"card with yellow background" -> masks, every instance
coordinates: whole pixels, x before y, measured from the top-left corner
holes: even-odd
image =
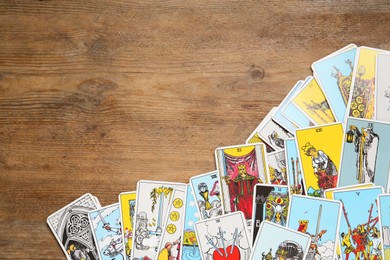
[[[133,228],[133,222],[135,209],[136,197],[136,193],[135,191],[133,192],[127,192],[119,194],[120,211],[121,215],[123,240],[125,245],[124,249],[125,251],[126,259],[130,259],[131,255],[132,241],[133,234],[132,236]]]
[[[301,164],[301,168],[303,173],[304,185],[306,189],[306,194],[310,196],[319,197],[324,197],[324,190],[337,187],[343,140],[343,128],[342,123],[335,123],[326,125],[297,130],[296,132],[297,148]]]
[[[292,102],[314,122],[318,125],[321,125],[336,122],[335,118],[326,98],[324,94],[316,80],[312,77],[308,77],[305,81],[302,87],[300,92],[293,98]]]
[[[375,119],[375,86],[376,64],[376,60],[377,54],[386,53],[390,53],[387,51],[365,47],[358,47],[357,57],[355,63],[353,75],[353,81],[351,85],[351,93],[349,99],[347,110],[347,116],[358,118]]]

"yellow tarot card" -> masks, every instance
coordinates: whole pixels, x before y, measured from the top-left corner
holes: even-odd
[[[306,193],[308,196],[321,197],[325,196],[324,191],[328,189],[337,187],[343,140],[343,128],[342,123],[335,123],[326,125],[296,130],[297,151],[298,150]]]
[[[384,50],[376,49],[365,47],[359,47],[358,50],[354,68],[353,76],[347,110],[348,111],[346,117],[350,116],[350,117],[370,119],[375,119],[375,86],[376,64],[376,58],[377,54],[388,53],[390,52]]]
[[[133,232],[133,223],[135,210],[136,198],[136,192],[134,191],[135,192],[130,192],[120,193],[118,197],[120,206],[121,219],[122,227],[122,232],[124,244],[125,245],[124,249],[126,257],[126,259],[130,259],[131,257],[132,242]]]
[[[326,98],[324,94],[316,80],[312,77],[308,77],[305,81],[299,93],[292,99],[292,103],[294,104],[303,112],[314,122],[318,125],[322,125],[331,123],[336,122],[335,118]]]

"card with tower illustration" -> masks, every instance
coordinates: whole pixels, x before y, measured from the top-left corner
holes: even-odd
[[[87,193],[72,202],[61,209],[50,215],[47,219],[47,223],[68,260],[76,257],[94,260],[100,259],[99,258],[88,217],[88,212],[100,208],[100,204],[97,199],[97,198]]]
[[[181,248],[181,237],[183,233],[184,212],[186,203],[185,202],[185,195],[186,191],[174,189],[173,193],[172,198],[169,204],[168,213],[165,219],[164,230],[162,234],[161,238],[159,242],[158,255],[157,259],[169,259],[169,257],[174,257],[179,260]]]
[[[304,113],[310,118],[310,121],[317,125],[322,125],[332,123],[336,121],[325,95],[315,79],[309,75],[305,81],[299,92],[292,98],[291,102],[294,104]]]
[[[121,260],[125,258],[124,249],[124,243],[122,233],[120,211],[119,203],[115,203],[99,209],[90,211],[88,215],[93,234],[99,255],[99,259],[104,260]]]
[[[375,95],[376,89],[375,85],[376,67],[376,58],[378,54],[385,54],[390,52],[384,50],[376,49],[371,48],[362,46],[358,48],[352,79],[350,95],[347,106],[347,111],[345,118],[349,117],[369,119],[376,119],[375,110]]]
[[[271,153],[267,153],[267,161],[269,173],[269,179],[271,184],[282,185],[287,185],[286,165],[285,150],[279,150],[281,151],[276,151]]]
[[[196,235],[201,253],[201,260],[207,260],[237,259],[244,260],[249,259],[251,251],[251,244],[245,222],[242,212],[235,212],[224,215],[200,221],[195,224]]]
[[[119,194],[118,199],[120,207],[121,221],[121,227],[123,231],[124,254],[128,260],[130,259],[131,255],[133,232],[134,218],[136,199],[136,192],[135,191],[131,192],[124,192]]]
[[[247,145],[241,145],[217,148],[215,154],[217,169],[221,183],[221,199],[224,213],[227,213],[239,211],[243,212],[244,216],[247,221],[248,226],[251,226],[254,187],[257,183],[268,183],[268,173],[267,169],[265,148],[264,144],[258,143],[259,144]]]
[[[378,205],[379,213],[378,211],[379,219],[379,232],[381,232],[379,235],[379,239],[381,239],[381,241],[375,240],[376,243],[381,243],[382,247],[382,253],[384,257],[384,259],[390,259],[390,194],[381,194],[383,195],[379,195],[377,201],[378,201]]]
[[[345,260],[352,259],[383,259],[382,252],[380,246],[380,231],[377,199],[379,195],[383,194],[383,187],[373,187],[369,188],[362,188],[355,190],[350,190],[334,191],[334,199],[341,202],[342,208],[342,215],[340,223],[339,236],[339,242],[341,246],[341,259]]]
[[[190,184],[188,184],[186,188],[186,195],[184,213],[184,218],[182,231],[180,251],[180,257],[176,259],[187,260],[197,260],[201,258],[197,239],[196,238],[195,229],[194,224],[200,220],[200,217],[196,205],[197,203],[195,198]]]
[[[137,192],[136,197],[137,197],[135,209],[135,223],[133,229],[133,243],[131,253],[131,259],[136,260],[140,260],[146,257],[153,259],[157,258],[158,252],[157,252],[161,236],[165,229],[164,222],[168,212],[170,200],[171,201],[174,189],[179,189],[184,191],[186,188],[186,184],[182,183],[140,180],[137,185]]]
[[[252,243],[254,243],[261,223],[266,220],[284,226],[286,225],[287,216],[288,214],[289,198],[288,187],[284,185],[262,184],[257,184],[255,188],[253,208],[253,217],[252,221],[253,223],[251,235],[252,235]]]
[[[303,178],[300,161],[295,138],[285,139],[285,154],[287,168],[286,166],[287,181],[290,195],[296,194],[299,195],[305,195],[305,191]]]
[[[310,235],[311,239],[310,247],[308,253],[307,259],[317,259],[321,260],[330,259],[335,259],[336,253],[336,243],[338,235],[338,227],[340,222],[341,210],[341,203],[338,201],[333,201],[325,199],[299,195],[292,195],[291,198],[287,223],[288,228]]]
[[[322,90],[332,110],[337,121],[341,122],[344,120],[351,87],[354,62],[357,50],[357,46],[353,44],[349,45],[341,51],[339,50],[323,59],[313,63],[312,66],[314,76]]]
[[[253,260],[262,259],[266,260],[277,259],[289,259],[300,260],[307,259],[306,256],[310,246],[311,239],[309,235],[284,227],[268,221],[261,222],[258,235],[254,244],[253,247],[250,259]]]
[[[353,118],[348,118],[346,122],[346,131],[343,145],[342,160],[340,170],[339,186],[345,186],[364,183],[373,183],[377,186],[381,186],[386,190],[388,190],[389,175],[390,169],[390,159],[389,155],[390,141],[388,137],[390,130],[390,123],[386,123],[372,120]]]
[[[257,133],[260,138],[269,145],[276,151],[285,149],[284,148],[284,141],[286,138],[290,138],[294,136],[278,124],[272,119],[272,117],[277,110],[277,108],[275,107],[271,109],[271,110],[263,120],[260,127],[259,128]]]
[[[191,177],[190,182],[194,195],[196,199],[196,207],[199,213],[200,219],[205,219],[222,215],[223,211],[221,201],[220,184],[217,170],[207,173]]]
[[[303,175],[305,189],[306,189],[305,193],[310,196],[319,197],[324,197],[324,190],[337,187],[339,172],[340,161],[343,139],[343,127],[342,123],[335,123],[326,125],[313,127],[296,130],[296,138],[297,148],[299,155],[299,159]]]

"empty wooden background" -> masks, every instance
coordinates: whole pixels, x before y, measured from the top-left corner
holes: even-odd
[[[187,182],[190,176],[213,170],[215,166],[213,152],[216,147],[242,143],[273,106],[277,106],[297,80],[303,79],[311,73],[310,66],[312,62],[350,43],[386,49],[390,49],[390,6],[386,0],[381,1],[171,1],[91,0],[87,1],[0,1],[0,247],[0,259],[66,259],[46,224],[47,216],[87,191],[98,197],[103,205],[115,203],[120,192],[134,190],[139,179]]]

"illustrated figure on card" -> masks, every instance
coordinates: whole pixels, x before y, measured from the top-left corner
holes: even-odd
[[[343,75],[341,70],[335,66],[333,67],[334,69],[332,73],[332,77],[334,77],[337,81],[338,88],[341,94],[345,105],[347,105],[347,104],[349,97],[350,90],[352,79],[353,68],[353,64],[350,59],[346,59],[345,62],[349,66],[350,70],[350,74],[348,75]]]
[[[308,142],[301,149],[304,151],[306,156],[311,157],[314,173],[318,180],[319,187],[325,190],[326,189],[336,187],[337,183],[337,175],[338,175],[336,167],[331,158],[322,150],[318,150]]]
[[[357,126],[353,125],[349,127],[350,130],[347,134],[347,143],[352,143],[352,141],[355,146],[356,158],[356,163],[357,169],[356,178],[359,183],[365,183],[374,181],[376,160],[378,150],[379,140],[379,136],[375,133],[374,128],[372,123],[368,123],[367,127],[362,127],[360,132]]]
[[[265,183],[267,180],[267,173],[265,161],[265,148],[263,144],[257,144],[253,145],[242,145],[231,147],[218,148],[216,151],[216,158],[218,170],[222,181],[222,195],[224,202],[224,207],[225,213],[239,211],[243,212],[245,218],[250,222],[252,218],[252,211],[254,187],[258,182]]]

